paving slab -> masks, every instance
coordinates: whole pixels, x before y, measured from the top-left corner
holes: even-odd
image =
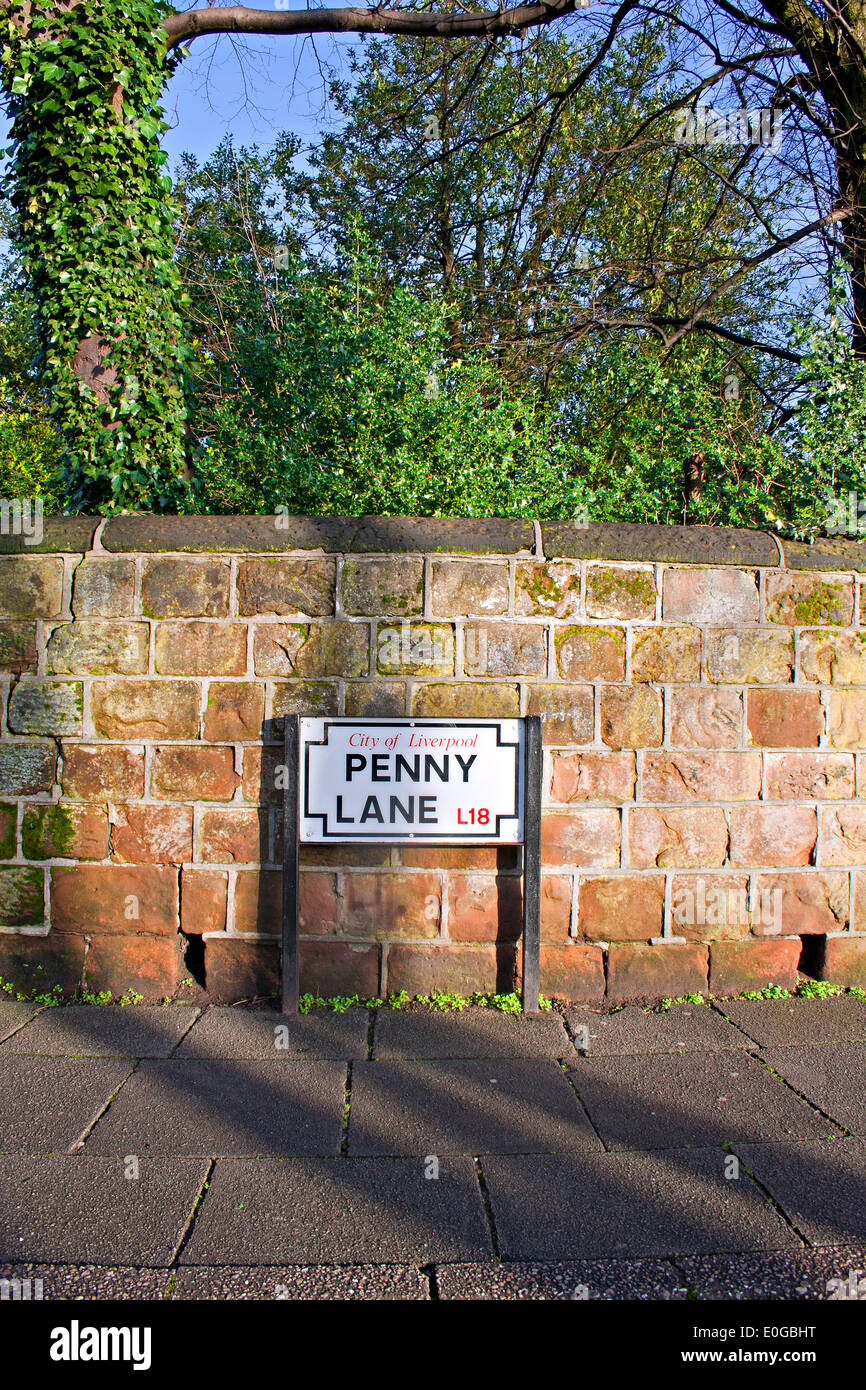
[[[143,1062],[87,1141],[87,1153],[219,1155],[300,1154],[338,1154],[341,1144],[346,1068],[341,1062],[226,1062],[170,1060]]]
[[[198,1015],[198,1010],[188,1006],[115,1006],[71,1005],[44,1009],[4,1044],[3,1054],[79,1057],[100,1056],[143,1058],[167,1058]]]
[[[8,1002],[0,1002],[0,1042],[9,1037],[37,1013],[38,1005],[22,1002],[10,1001]]]
[[[176,1054],[179,1058],[285,1060],[309,1058],[353,1060],[367,1058],[368,1010],[352,1009],[340,1015],[329,1010],[320,1010],[304,1015],[287,1016],[276,1012],[213,1006],[206,1010],[183,1039]]]
[[[373,1058],[393,1059],[488,1058],[527,1057],[562,1058],[573,1055],[573,1048],[559,1014],[550,1013],[535,1017],[507,1014],[496,1009],[471,1008],[458,1012],[428,1010],[408,1011],[380,1008],[377,1012],[374,1030]]]
[[[0,1152],[30,1154],[66,1151],[78,1141],[131,1072],[134,1064],[127,1061],[100,1059],[37,1058],[10,1056],[3,1051],[0,1055]]]
[[[172,1269],[142,1269],[82,1264],[43,1264],[22,1263],[0,1265],[0,1279],[42,1280],[42,1298],[46,1301],[79,1300],[141,1300],[156,1301],[166,1297],[172,1274]],[[31,1283],[31,1296],[35,1298],[35,1289]]]
[[[839,1044],[761,1049],[761,1058],[794,1088],[853,1134],[866,1135],[866,1090],[863,1083],[866,1072],[866,1043],[843,1043]]]
[[[503,1259],[571,1261],[579,1259],[663,1258],[688,1253],[710,1253],[765,1249],[802,1248],[802,1244],[746,1174],[735,1183],[724,1178],[726,1152],[720,1148],[667,1150],[663,1153],[607,1153],[588,1150],[581,1154],[546,1156],[492,1156],[482,1161],[499,1247]]]
[[[430,1278],[415,1266],[369,1264],[357,1266],[328,1266],[322,1265],[225,1268],[203,1266],[179,1268],[172,1291],[172,1300],[341,1301],[417,1301],[430,1299]]]
[[[606,1147],[614,1149],[657,1149],[718,1144],[734,1139],[823,1138],[833,1127],[746,1052],[734,1053],[655,1054],[640,1057],[583,1058],[569,1069],[569,1075]]]
[[[0,1157],[0,1260],[48,1263],[166,1266],[172,1262],[206,1176],[207,1164],[197,1159],[140,1160],[137,1179],[126,1178],[127,1165],[121,1160],[76,1155],[38,1158]]]
[[[563,1071],[556,1062],[519,1059],[361,1062],[353,1066],[348,1151],[352,1155],[414,1154],[423,1155],[534,1152],[546,1153],[590,1146],[601,1147]]]
[[[566,1013],[568,1026],[580,1053],[590,1056],[638,1055],[670,1052],[732,1050],[747,1048],[750,1043],[737,1029],[706,1005],[681,1005],[664,1012],[646,1011],[640,1007],[628,1006],[611,1013],[601,1013],[584,1008],[569,1009]]]
[[[696,1256],[679,1258],[676,1264],[693,1296],[700,1300],[746,1300],[815,1301],[838,1300],[841,1292],[845,1299],[861,1299],[866,1293],[866,1281],[861,1284],[866,1274],[866,1247],[842,1247],[820,1250],[807,1250],[800,1253],[784,1254],[774,1253],[731,1256]]]
[[[539,1264],[512,1262],[440,1265],[435,1268],[439,1298],[446,1301],[489,1300],[520,1301],[556,1300],[560,1301],[641,1300],[684,1300],[688,1294],[681,1277],[670,1262],[654,1260],[582,1261]]]
[[[866,1041],[866,1003],[849,994],[824,999],[794,998],[783,1000],[738,1000],[717,1002],[716,1007],[751,1039],[763,1046],[836,1043],[846,1041]]]
[[[346,1159],[218,1161],[190,1238],[180,1256],[183,1265],[228,1265],[249,1266],[328,1263],[363,1264],[386,1262],[424,1264],[440,1261],[485,1259],[493,1253],[473,1163],[469,1158],[442,1160],[436,1180],[424,1175],[431,1170],[421,1159]]]
[[[841,1137],[820,1142],[735,1145],[735,1151],[760,1183],[764,1186],[796,1228],[814,1245],[832,1245],[858,1243],[866,1240],[866,1141]]]

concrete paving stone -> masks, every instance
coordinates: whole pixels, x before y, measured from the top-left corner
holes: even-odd
[[[45,1009],[4,1044],[3,1054],[81,1057],[96,1056],[168,1058],[198,1014],[198,1010],[187,1006],[115,1006],[72,1005]]]
[[[735,1256],[697,1256],[678,1259],[676,1263],[684,1282],[699,1300],[739,1300],[826,1301],[843,1293],[846,1299],[853,1297],[861,1299],[866,1295],[866,1283],[859,1287],[866,1274],[866,1247],[841,1247],[788,1254],[773,1253]],[[763,1323],[773,1323],[774,1319],[763,1318]]]
[[[836,1043],[846,1041],[866,1041],[866,1003],[849,994],[824,999],[795,997],[785,1000],[745,1000],[719,1001],[715,1006],[751,1039],[763,1046]]]
[[[437,1180],[426,1176],[431,1168],[421,1159],[339,1159],[240,1162],[226,1159],[218,1162],[189,1240],[181,1254],[181,1264],[251,1266],[324,1263],[365,1264],[389,1261],[397,1264],[484,1259],[493,1256],[489,1232],[471,1159],[442,1159]]]
[[[169,1268],[157,1269],[71,1264],[35,1264],[0,1264],[0,1279],[42,1280],[42,1296],[45,1301],[74,1300],[143,1300],[153,1301],[165,1299],[172,1272]],[[31,1297],[36,1298],[35,1286],[31,1285]]]
[[[38,1006],[34,1004],[12,1001],[7,1002],[3,1001],[0,1005],[0,1042],[14,1034],[17,1030],[36,1014],[38,1010]]]
[[[819,1142],[734,1145],[736,1154],[767,1190],[796,1228],[814,1245],[855,1244],[866,1240],[866,1142],[857,1139],[835,1138]]]
[[[866,1074],[866,1043],[841,1043],[832,1045],[768,1048],[761,1049],[761,1058],[794,1088],[853,1134],[866,1135],[866,1091],[863,1086],[863,1079]]]
[[[601,1013],[584,1008],[568,1009],[566,1015],[569,1029],[575,1037],[579,1051],[583,1052],[578,1029],[587,1028],[589,1045],[585,1056],[604,1056],[693,1051],[697,1052],[747,1048],[750,1042],[707,1005],[677,1005],[665,1012],[646,1011],[640,1007],[628,1006],[611,1013]]]
[[[428,1011],[407,1011],[382,1008],[377,1011],[374,1034],[373,1057],[386,1059],[473,1058],[528,1057],[563,1058],[573,1054],[573,1049],[560,1017],[553,1013],[532,1017],[509,1015],[496,1009],[472,1008],[460,1012]]]
[[[190,1155],[337,1154],[341,1143],[346,1067],[340,1062],[228,1062],[168,1060],[141,1063],[128,1084],[87,1140],[87,1153],[183,1154]]]
[[[0,1261],[164,1267],[172,1262],[207,1173],[207,1164],[200,1160],[173,1158],[164,1161],[140,1159],[137,1179],[125,1177],[128,1166],[122,1158],[106,1159],[79,1155],[38,1158],[0,1157]]]
[[[547,1153],[576,1148],[601,1147],[563,1071],[556,1062],[521,1059],[402,1061],[360,1062],[353,1067],[348,1152],[354,1155],[414,1154]]]
[[[614,1260],[538,1264],[502,1262],[498,1263],[440,1265],[435,1268],[439,1295],[441,1300],[500,1300],[511,1301],[542,1300],[683,1300],[688,1295],[682,1279],[670,1263],[656,1260],[620,1261]]]
[[[176,1055],[180,1058],[285,1060],[308,1058],[353,1060],[367,1057],[368,1010],[352,1009],[340,1015],[328,1010],[317,1010],[306,1015],[286,1016],[277,1012],[213,1006],[206,1010],[182,1041]]]
[[[410,1301],[427,1300],[430,1296],[430,1279],[416,1267],[399,1265],[309,1266],[244,1268],[180,1267],[172,1291],[172,1300],[223,1300]]]
[[[747,1175],[734,1182],[724,1178],[726,1152],[720,1148],[667,1150],[663,1153],[609,1153],[587,1150],[580,1154],[548,1156],[491,1156],[482,1161],[500,1253],[505,1260],[555,1260],[663,1258],[684,1254],[728,1252],[744,1250],[802,1248],[801,1243]]]
[[[30,1153],[65,1152],[78,1141],[133,1069],[132,1062],[104,1059],[75,1060],[64,1058],[42,1058],[9,1056],[4,1050],[0,1055],[0,1153]]]
[[[663,1149],[683,1146],[720,1144],[733,1139],[822,1138],[833,1128],[747,1053],[724,1052],[579,1059],[568,1071],[604,1144],[613,1149]]]

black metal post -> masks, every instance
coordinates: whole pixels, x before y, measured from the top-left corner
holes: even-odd
[[[297,1014],[299,1001],[298,916],[299,864],[299,792],[300,718],[296,713],[285,717],[285,736],[284,755],[285,773],[283,825],[282,938],[282,1014]]]
[[[523,947],[522,1000],[524,1013],[539,1013],[540,965],[541,847],[542,755],[542,722],[540,716],[526,716],[524,723],[524,834],[523,871]]]

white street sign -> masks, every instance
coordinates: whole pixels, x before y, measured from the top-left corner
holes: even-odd
[[[455,843],[520,843],[523,839],[523,729],[521,719],[450,720],[446,719],[355,720],[322,717],[300,719],[300,842],[344,841]]]

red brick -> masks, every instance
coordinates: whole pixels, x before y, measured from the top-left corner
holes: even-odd
[[[542,942],[561,943],[569,940],[572,897],[572,879],[566,876],[545,874],[541,881],[541,915],[540,932]]]
[[[829,745],[836,748],[846,748],[861,749],[866,747],[866,690],[831,690],[826,693],[827,707],[827,732]]]
[[[834,984],[845,986],[866,987],[866,937],[828,936],[823,944],[821,962],[818,971],[818,978]]]
[[[305,871],[299,875],[299,927],[301,932],[308,935],[332,935],[340,929],[340,901],[338,896],[336,875],[330,873]]]
[[[268,998],[280,994],[280,947],[277,943],[256,942],[225,936],[206,939],[205,946],[205,986],[209,997],[228,1003],[257,998]]]
[[[121,996],[131,989],[149,1003],[174,995],[185,969],[179,938],[104,935],[94,938],[90,945],[85,962],[85,985],[94,991],[109,991],[116,996]]]
[[[117,808],[111,835],[112,860],[122,863],[181,864],[192,859],[192,839],[193,817],[192,808],[183,806],[169,806],[133,805]]]
[[[465,674],[473,677],[544,676],[547,671],[547,654],[546,631],[543,626],[534,624],[519,624],[510,621],[504,622],[467,623],[464,632],[464,649],[463,664]]]
[[[748,875],[677,874],[672,877],[670,934],[683,937],[690,941],[740,940],[748,936],[751,930],[751,917],[748,893]]]
[[[753,801],[759,799],[761,787],[761,756],[759,752],[663,752],[647,751],[643,761],[642,784],[642,799],[650,802],[673,803],[720,801]]]
[[[592,686],[575,686],[563,684],[530,685],[526,713],[540,715],[542,719],[542,735],[545,745],[570,745],[591,743],[594,733],[594,694]]]
[[[657,945],[637,944],[612,944],[607,953],[607,1000],[612,1003],[637,1002],[655,1002],[663,998],[678,998],[690,993],[706,993],[708,978],[708,949],[706,945],[669,942]]]
[[[542,862],[547,865],[598,868],[618,867],[620,860],[621,829],[619,811],[612,809],[591,809],[565,814],[543,814],[541,830]]]
[[[710,947],[710,991],[717,995],[739,994],[745,991],[757,990],[771,984],[790,989],[796,985],[798,963],[801,951],[801,943],[798,937],[712,943]]]
[[[200,935],[205,932],[224,930],[226,926],[228,876],[226,872],[215,870],[201,870],[184,867],[181,876],[181,931],[187,935]]]
[[[663,616],[666,621],[682,621],[715,626],[727,626],[733,623],[757,623],[759,618],[759,599],[755,573],[730,567],[712,569],[666,569],[663,576]]]
[[[645,619],[654,617],[656,606],[656,588],[653,570],[630,567],[619,567],[612,565],[588,565],[586,571],[586,589],[585,608],[589,616],[604,618]]]
[[[234,771],[234,756],[232,748],[189,746],[161,746],[155,749],[151,778],[151,790],[154,797],[166,800],[188,799],[197,800],[230,801],[239,780]]]
[[[313,941],[306,939],[299,943],[299,963],[300,985],[302,991],[320,993],[323,997],[350,996],[357,993],[363,998],[377,997],[379,976],[379,946],[335,941]]]
[[[432,873],[391,873],[378,874],[348,873],[344,879],[343,929],[349,935],[388,939],[398,937],[430,937],[438,935],[441,909],[439,877]]]
[[[222,617],[228,612],[230,573],[230,562],[226,560],[158,557],[145,560],[142,581],[142,612],[149,617]]]
[[[747,695],[747,725],[753,743],[768,747],[817,747],[824,728],[824,718],[818,691],[778,690],[748,690]]]
[[[596,680],[619,681],[624,680],[625,668],[625,633],[623,629],[588,626],[569,626],[556,629],[554,638],[557,666],[560,675],[563,679],[573,681],[592,681]]]
[[[725,863],[728,845],[728,830],[724,812],[719,808],[679,808],[661,809],[640,807],[629,811],[629,852],[631,866],[638,868],[717,867]]]
[[[268,859],[268,813],[255,810],[233,808],[205,809],[201,815],[199,833],[198,857],[205,863],[259,863]]]
[[[788,753],[780,754],[768,753],[765,758],[767,798],[773,800],[837,800],[854,797],[854,755],[843,753]]]
[[[457,941],[512,941],[518,938],[522,929],[522,903],[521,880],[515,877],[498,877],[488,874],[452,874],[449,883],[449,905],[448,928],[451,939]]]
[[[508,993],[514,988],[516,959],[514,946],[502,944],[462,945],[394,943],[387,948],[387,993],[398,993],[403,989],[411,996],[439,991],[452,991],[468,997],[476,992],[491,993],[495,992]]]
[[[51,870],[51,904],[53,931],[91,934],[96,933],[174,935],[178,929],[178,873],[174,868],[153,866],[109,866],[58,867]]]
[[[604,753],[588,753],[552,754],[551,798],[555,801],[566,803],[591,801],[622,802],[633,800],[635,781],[635,758],[633,752]]]
[[[660,683],[694,681],[700,679],[701,647],[701,630],[688,626],[659,626],[633,630],[632,679],[636,682],[655,682]]]
[[[754,885],[757,898],[768,906],[765,914],[779,919],[778,932],[789,937],[839,931],[847,925],[849,914],[849,875],[838,872],[820,873],[764,874],[756,876]],[[770,935],[765,926],[763,932],[756,924],[755,935]],[[780,895],[778,913],[776,909],[776,893]]]
[[[234,928],[236,932],[279,936],[281,932],[282,912],[282,870],[241,870],[236,874],[234,898]]]
[[[673,747],[738,748],[742,740],[742,704],[739,692],[725,688],[717,689],[675,689],[669,692],[670,710],[670,742]]]
[[[51,931],[48,936],[35,936],[12,932],[0,932],[0,976],[5,984],[12,984],[16,990],[29,996],[34,992],[48,993],[58,984],[66,991],[76,989],[81,983],[86,945],[84,936],[63,936]]]
[[[619,876],[581,879],[578,894],[578,922],[581,937],[592,940],[646,940],[662,934],[664,910],[664,878],[660,876]]]
[[[112,681],[94,681],[91,690],[91,714],[94,727],[98,736],[114,740],[165,738],[194,738],[198,735],[200,694],[198,682],[188,680],[139,680],[120,678]]]
[[[604,686],[600,693],[601,736],[603,742],[613,749],[655,747],[663,742],[663,715],[661,693],[647,685],[637,685],[632,687]]]
[[[205,711],[203,723],[203,737],[210,742],[229,742],[239,740],[256,740],[261,737],[264,714],[264,693],[261,685],[250,682],[212,681],[208,687],[207,707]]]
[[[730,863],[736,866],[777,866],[781,865],[802,866],[810,862],[817,838],[817,814],[813,808],[756,806],[736,806],[730,812]]]
[[[247,629],[245,624],[210,622],[165,622],[157,625],[155,641],[155,668],[161,675],[243,675],[246,670]]]
[[[282,803],[284,798],[283,787],[277,785],[279,769],[285,771],[283,749],[253,747],[249,747],[244,750],[243,758],[242,791],[244,801],[256,804]]]
[[[64,796],[91,801],[119,801],[140,798],[144,793],[144,749],[110,745],[91,746],[80,744],[64,743],[62,781]]]
[[[399,848],[400,861],[404,867],[450,870],[495,870],[502,872],[519,869],[521,852],[518,847],[486,845],[419,847],[404,845]],[[350,864],[342,855],[349,846],[341,846],[333,852],[339,856],[339,863]],[[388,862],[386,847],[385,857],[377,861],[373,859],[366,862]],[[370,849],[375,847],[356,847]]]
[[[49,805],[25,807],[22,829],[22,848],[25,859],[41,859],[56,858],[100,860],[107,857],[109,844],[109,825],[106,808],[99,806],[79,806],[53,802]]]
[[[605,983],[603,952],[601,948],[577,942],[564,945],[542,944],[540,950],[540,970],[541,992],[548,997],[554,997],[577,1003],[600,1003],[604,997]]]
[[[823,808],[821,812],[821,837],[819,861],[822,865],[843,865],[858,866],[866,863],[866,807],[859,805],[839,808]]]

